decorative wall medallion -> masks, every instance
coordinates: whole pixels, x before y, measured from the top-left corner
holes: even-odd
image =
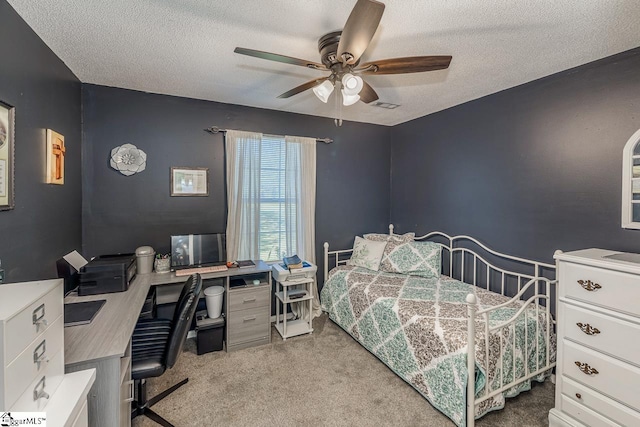
[[[124,175],[129,176],[144,171],[146,167],[146,153],[132,144],[123,144],[123,145],[116,147],[111,150],[111,155],[110,166]]]

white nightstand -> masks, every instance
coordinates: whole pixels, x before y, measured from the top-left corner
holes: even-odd
[[[315,279],[311,278],[305,278],[297,281],[286,280],[281,282],[276,279],[276,320],[275,327],[285,341],[289,337],[305,334],[309,334],[313,333],[312,322],[313,286]],[[307,305],[303,318],[289,321],[287,321],[287,305],[296,302]],[[307,293],[305,296],[294,299],[289,298],[290,292],[303,290]],[[283,320],[280,319],[280,308],[282,304]]]

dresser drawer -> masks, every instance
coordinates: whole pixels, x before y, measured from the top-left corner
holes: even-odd
[[[630,426],[622,426],[595,412],[587,407],[567,398],[564,394],[561,398],[562,411],[589,427],[632,427]]]
[[[5,396],[7,407],[10,407],[36,377],[44,372],[49,363],[48,360],[62,350],[63,346],[63,316],[59,316],[50,326],[6,367],[5,371],[4,382]],[[40,363],[36,362],[40,359]]]
[[[568,304],[561,303],[563,307],[562,319],[565,337],[635,364],[640,365],[640,325],[588,310]]]
[[[268,338],[270,331],[270,312],[268,307],[261,307],[259,308],[237,311],[229,315],[228,322],[228,345],[232,345],[245,342]]]
[[[617,311],[625,312],[634,315],[640,315],[640,304],[636,303],[640,300],[640,278],[635,275],[587,266],[567,263],[562,262],[560,266],[560,275],[559,288],[560,296],[588,302]]]
[[[260,286],[253,288],[234,289],[229,292],[229,311],[231,312],[270,305],[270,286]]]
[[[44,371],[35,378],[27,387],[11,408],[12,411],[21,412],[41,412],[48,402],[47,398],[34,399],[34,390],[44,390],[51,398],[62,381],[64,376],[64,363],[63,352],[61,351],[54,355],[51,359]]]
[[[640,408],[640,369],[580,345],[567,340],[563,340],[564,352],[562,363],[562,373],[571,378],[619,401],[637,410]],[[593,372],[592,374],[585,373],[584,371]]]
[[[7,321],[5,325],[5,332],[6,336],[5,341],[6,356],[5,363],[8,365],[19,354],[56,319],[62,315],[63,305],[63,290],[62,286],[57,286],[48,293]]]
[[[564,376],[562,382],[562,393],[565,398],[571,400],[580,405],[583,405],[603,415],[621,425],[626,426],[640,426],[640,413],[635,411],[608,398]]]

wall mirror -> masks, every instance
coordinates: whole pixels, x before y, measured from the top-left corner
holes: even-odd
[[[633,134],[624,147],[623,157],[622,178],[622,227],[629,229],[640,229],[640,129]]]
[[[14,205],[14,135],[15,113],[15,107],[0,101],[0,210],[6,210],[13,209]]]

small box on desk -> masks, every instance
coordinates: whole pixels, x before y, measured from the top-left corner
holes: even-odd
[[[223,350],[224,330],[225,321],[224,316],[212,319],[207,317],[207,310],[196,312],[197,351],[197,355],[201,355],[210,352]]]

